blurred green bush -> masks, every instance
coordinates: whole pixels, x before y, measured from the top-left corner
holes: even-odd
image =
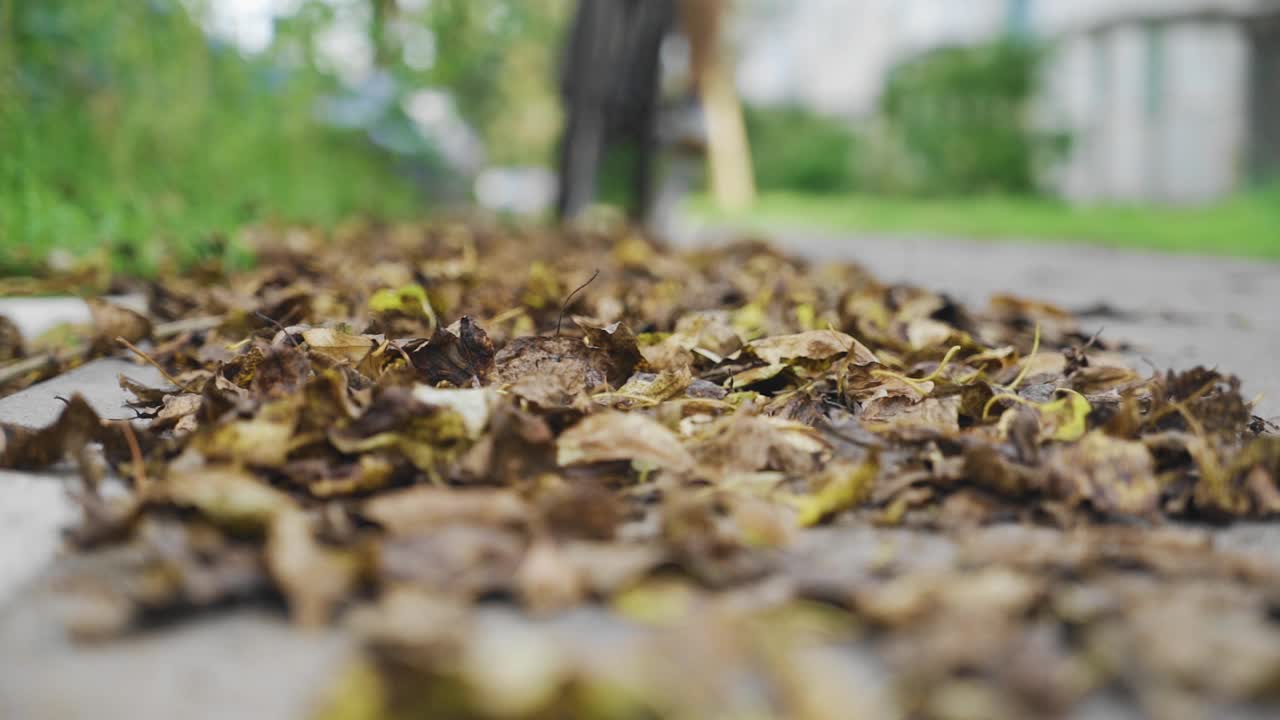
[[[208,39],[184,3],[173,0],[98,3],[79,0],[0,0],[0,267],[16,272],[40,267],[52,247],[79,253],[107,249],[117,261],[144,270],[169,257],[182,261],[225,250],[220,235],[263,217],[322,222],[360,211],[391,213],[407,211],[418,203],[418,191],[396,168],[396,159],[372,147],[361,134],[328,128],[315,120],[316,100],[333,86],[326,78],[304,67],[291,70],[271,56],[248,57]]]
[[[859,189],[860,140],[852,125],[847,120],[823,116],[799,107],[747,107],[745,117],[757,185],[763,191],[780,191],[818,193],[838,193]]]
[[[881,102],[881,161],[872,174],[878,187],[921,194],[1030,193],[1035,191],[1038,163],[1065,149],[1069,140],[1064,136],[1047,136],[1034,131],[1029,120],[1029,110],[1043,54],[1039,46],[1012,40],[984,46],[943,49],[905,63],[894,69]]]
[[[857,191],[904,195],[968,195],[994,193],[1035,194],[1040,166],[1067,148],[1068,137],[1039,133],[1030,124],[1029,110],[1042,57],[1041,48],[1011,40],[985,46],[943,49],[908,61],[893,69],[874,121],[857,123],[793,107],[747,108],[746,118],[758,184],[762,191],[823,194]]]
[[[337,4],[322,0],[301,0],[290,14],[276,19],[271,46],[251,55],[208,34],[203,24],[220,0],[0,0],[0,272],[38,271],[54,248],[81,255],[100,252],[131,271],[146,271],[169,259],[182,262],[235,251],[227,237],[245,224],[262,220],[327,223],[358,213],[394,218],[418,212],[445,192],[465,198],[465,178],[447,170],[429,132],[424,134],[409,116],[413,95],[425,89],[442,95],[493,161],[540,160],[558,123],[552,86],[551,48],[566,2],[525,3],[518,0],[438,0],[410,5],[382,0]],[[343,75],[354,64],[324,56],[337,27],[349,43],[371,47],[373,69],[359,82]]]

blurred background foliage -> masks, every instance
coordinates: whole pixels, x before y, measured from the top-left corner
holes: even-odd
[[[1068,147],[1069,136],[1039,133],[1029,119],[1042,50],[1029,43],[1000,42],[990,45],[939,50],[896,67],[887,82],[877,118],[860,124],[838,117],[826,117],[798,106],[748,109],[747,121],[761,190],[824,194],[857,191],[894,195],[950,196],[980,193],[1036,194],[1037,165]]]
[[[1064,146],[1066,137],[1042,138],[1033,130],[1029,117],[1042,51],[1033,44],[1009,40],[981,46],[942,49],[903,64],[891,73],[881,105],[884,125],[889,145],[903,154],[901,188],[925,194],[989,193],[996,192],[1024,194],[1036,191],[1035,158],[1045,149]]]
[[[141,0],[115,3],[76,0],[0,0],[0,271],[38,270],[54,247],[79,256],[94,251],[134,270],[153,270],[162,259],[182,262],[218,254],[240,262],[231,233],[247,223],[265,220],[328,223],[357,213],[392,218],[423,212],[425,206],[467,197],[450,162],[475,163],[478,157],[445,158],[434,134],[473,133],[474,150],[500,162],[541,161],[559,122],[550,81],[554,45],[567,3],[551,0],[529,3],[498,0],[435,0],[424,2],[295,0],[293,11],[278,18],[269,44],[251,51],[207,31],[219,0]]]
[[[76,258],[146,273],[164,265],[213,257],[243,264],[235,233],[247,224],[266,221],[329,224],[351,216],[397,219],[472,200],[472,181],[485,169],[550,167],[560,128],[556,64],[574,0],[0,0],[0,273],[32,272]],[[1000,37],[977,45],[936,49],[892,64],[877,106],[866,116],[823,115],[802,104],[747,107],[746,119],[762,203],[745,218],[722,217],[695,200],[694,216],[795,227],[819,225],[847,231],[953,232],[988,237],[1049,237],[1186,250],[1280,256],[1280,188],[1261,188],[1207,208],[1081,207],[1053,199],[1038,186],[1044,164],[1071,147],[1072,137],[1035,131],[1029,117],[1045,47]],[[249,43],[219,23],[228,6],[276,7],[270,33]],[[603,176],[603,199],[613,198],[626,158],[612,158]]]
[[[822,194],[837,194],[867,188],[860,174],[864,142],[846,119],[823,116],[800,106],[785,106],[776,108],[747,107],[745,117],[747,132],[752,144],[752,153],[757,185],[764,192],[783,191]]]

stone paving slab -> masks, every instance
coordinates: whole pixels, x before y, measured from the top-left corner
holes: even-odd
[[[78,510],[67,493],[77,480],[72,470],[41,473],[22,473],[0,470],[0,606],[46,566],[61,545],[60,532],[79,517]],[[55,421],[65,405],[60,399],[81,393],[102,418],[131,418],[132,412],[123,404],[130,396],[119,387],[118,376],[124,374],[147,385],[163,386],[164,382],[157,369],[109,358],[93,361],[72,371],[0,399],[0,422],[41,428]]]
[[[81,393],[103,419],[120,419],[132,417],[133,413],[123,403],[130,397],[119,386],[118,378],[122,374],[145,385],[155,387],[170,387],[155,368],[116,358],[104,358],[86,364],[69,372],[0,399],[0,421],[30,427],[43,427],[55,421],[65,405],[58,397],[69,398],[76,393]]]
[[[57,619],[49,616],[48,603],[26,602],[0,617],[0,718],[15,720],[279,720],[305,717],[312,713],[320,694],[354,654],[352,639],[337,630],[298,632],[280,618],[256,611],[225,613],[98,645],[70,645],[61,632]]]
[[[26,338],[32,338],[60,324],[72,324],[76,325],[89,324],[91,320],[90,310],[82,298],[75,297],[14,297],[0,299],[0,316],[4,316],[13,321]],[[146,299],[139,295],[107,296],[108,301],[139,312],[145,311]]]
[[[61,531],[79,518],[79,511],[67,492],[78,480],[70,468],[59,471],[39,473],[22,473],[0,470],[0,607],[43,570],[61,546]],[[124,418],[133,415],[124,404],[129,397],[119,386],[117,378],[122,373],[147,385],[162,385],[164,381],[156,369],[116,359],[99,359],[60,376],[0,399],[0,421],[30,427],[41,427],[55,422],[65,404],[58,398],[81,393],[102,418]]]
[[[60,472],[31,474],[0,471],[0,669],[0,719],[132,720],[297,718],[306,716],[319,690],[353,654],[351,638],[338,631],[296,632],[282,617],[251,611],[225,613],[99,646],[74,645],[66,638],[41,579],[60,551],[62,530],[78,518],[79,512],[67,492],[78,481],[70,469]],[[103,417],[127,417],[126,394],[116,382],[120,372],[146,384],[159,385],[164,381],[154,369],[115,359],[102,359],[0,400],[0,421],[39,427],[55,420],[63,404],[56,397],[80,392]]]
[[[66,494],[64,478],[52,473],[39,475],[0,471],[0,608],[22,587],[38,576],[53,559],[61,546],[61,530],[77,520],[78,512]]]

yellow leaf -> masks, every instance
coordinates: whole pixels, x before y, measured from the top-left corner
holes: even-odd
[[[751,342],[748,347],[751,352],[766,363],[773,364],[803,360],[826,360],[852,352],[861,364],[878,361],[871,351],[850,335],[833,330],[816,330],[796,334],[771,337]]]
[[[697,592],[687,583],[674,578],[659,578],[643,582],[615,595],[612,603],[614,611],[625,618],[640,623],[651,625],[668,625],[673,624],[687,617],[698,602]]]
[[[372,295],[368,302],[369,309],[374,312],[396,312],[401,314],[434,320],[435,316],[426,291],[419,285],[414,284],[404,286],[397,289],[386,288],[379,290]]]
[[[562,466],[600,462],[631,460],[674,471],[686,471],[693,467],[694,460],[675,434],[657,421],[642,415],[617,412],[604,412],[586,418],[560,435],[557,444],[557,463]]]
[[[1053,440],[1072,442],[1080,439],[1087,432],[1087,418],[1093,409],[1087,399],[1078,392],[1064,388],[1057,391],[1063,396],[1057,400],[1039,406],[1041,417],[1053,427],[1048,436]]]
[[[177,505],[194,508],[214,523],[238,531],[256,531],[266,526],[276,514],[292,507],[292,501],[286,495],[239,469],[231,467],[209,467],[176,472],[168,479],[167,492],[169,499]]]
[[[358,364],[373,351],[375,343],[373,338],[347,333],[331,328],[310,328],[301,333],[303,339],[307,344],[313,354],[322,356],[336,362],[347,362],[354,366]]]
[[[377,670],[370,661],[361,659],[354,662],[344,670],[322,695],[318,702],[317,720],[375,720],[386,717],[387,691]]]
[[[878,456],[874,454],[859,466],[842,466],[829,469],[827,482],[817,493],[799,499],[798,507],[799,513],[797,520],[799,525],[806,527],[815,525],[837,513],[854,507],[868,498],[880,469]]]

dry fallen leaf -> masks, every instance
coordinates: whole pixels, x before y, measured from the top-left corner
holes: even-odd
[[[589,417],[562,433],[557,441],[557,462],[563,466],[579,464],[625,460],[677,472],[687,471],[694,466],[693,457],[684,448],[675,434],[654,420],[639,414],[627,414],[616,412],[603,412]]]
[[[767,338],[754,341],[747,345],[747,350],[768,364],[775,364],[798,360],[825,360],[848,353],[856,364],[865,364],[878,362],[874,354],[867,348],[851,336],[832,330],[819,330],[790,335]]]
[[[350,224],[332,232],[267,226],[250,232],[258,267],[165,275],[147,285],[147,314],[94,302],[95,329],[71,338],[77,353],[42,356],[0,321],[0,391],[11,390],[129,341],[131,355],[164,369],[168,384],[153,389],[122,378],[135,419],[105,422],[78,396],[49,428],[0,427],[0,467],[33,470],[75,460],[87,482],[76,494],[83,509],[60,585],[78,635],[99,640],[215,606],[283,598],[296,622],[313,627],[349,617],[366,650],[352,706],[387,717],[849,717],[1077,717],[1101,697],[1132,702],[1135,716],[1216,716],[1242,708],[1273,717],[1277,672],[1273,618],[1280,573],[1265,553],[1232,551],[1231,532],[1266,533],[1266,525],[1231,527],[1232,520],[1280,515],[1280,445],[1229,375],[1205,367],[1144,377],[1121,363],[1110,341],[1082,335],[1076,317],[1050,304],[999,295],[982,311],[925,289],[885,284],[855,265],[812,266],[753,241],[680,253],[628,232],[440,224]],[[1197,524],[1226,523],[1221,547]]]

